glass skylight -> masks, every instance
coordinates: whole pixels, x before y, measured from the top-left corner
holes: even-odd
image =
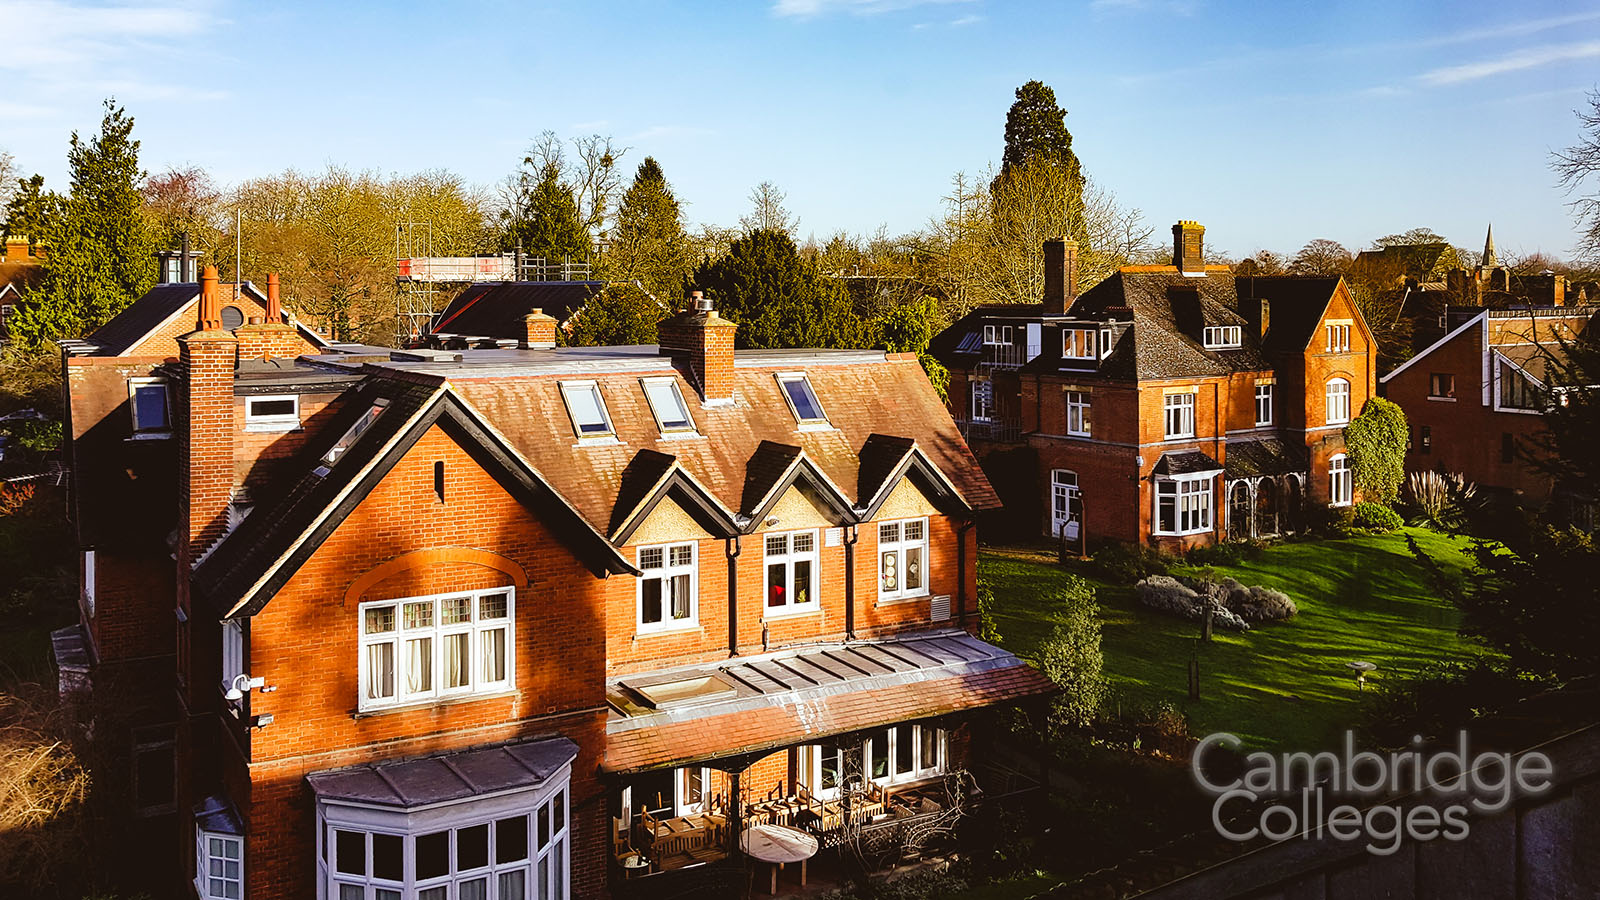
[[[694,431],[695,427],[676,380],[672,378],[645,379],[642,383],[643,388],[659,427],[664,432],[677,432]]]
[[[563,382],[560,387],[576,431],[580,437],[594,437],[612,434],[613,430],[600,390],[595,382]]]
[[[791,375],[779,375],[778,380],[781,388],[797,420],[802,424],[817,423],[826,423],[827,419],[806,375],[802,373]]]

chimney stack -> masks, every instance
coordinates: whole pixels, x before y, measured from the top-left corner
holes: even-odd
[[[179,544],[180,586],[187,586],[189,566],[222,534],[233,487],[233,381],[238,341],[221,327],[217,269],[213,265],[204,268],[196,331],[178,338],[185,399],[182,421],[177,422],[180,446],[179,496],[182,536]]]
[[[556,346],[557,319],[544,314],[541,308],[534,308],[532,312],[524,317],[525,329],[525,338],[521,345],[525,349],[550,349]]]
[[[1203,244],[1204,227],[1194,220],[1182,220],[1173,226],[1174,246],[1173,264],[1185,275],[1204,277],[1205,267]]]
[[[237,358],[241,361],[297,357],[311,348],[294,327],[284,322],[281,304],[279,276],[275,273],[268,276],[266,299],[263,305],[264,315],[260,317],[252,316],[247,319],[247,324],[235,330],[234,334],[238,342]]]
[[[661,322],[658,328],[659,353],[673,357],[674,364],[697,389],[708,407],[733,403],[734,386],[733,365],[736,324],[719,316],[714,308],[714,303],[700,291],[693,291],[690,298],[691,308]]]
[[[203,271],[201,282],[201,292],[197,320],[197,332],[221,331],[221,310],[218,292],[218,272],[216,266],[206,266]]]
[[[1070,308],[1077,296],[1077,259],[1078,247],[1075,240],[1064,238],[1055,238],[1044,241],[1044,285],[1043,312],[1047,315],[1062,315]]]

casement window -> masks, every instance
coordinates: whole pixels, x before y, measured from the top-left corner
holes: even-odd
[[[333,446],[325,452],[320,461],[323,467],[332,467],[375,422],[388,406],[388,399],[380,398],[372,403],[356,422],[352,424]]]
[[[1012,326],[984,325],[983,335],[985,344],[1003,344],[1010,345],[1013,341],[1013,333]]]
[[[1351,324],[1340,324],[1330,323],[1325,326],[1326,338],[1326,352],[1350,352]]]
[[[1430,384],[1429,397],[1434,399],[1455,398],[1455,382],[1453,374],[1445,373],[1430,373]]]
[[[1273,424],[1273,405],[1275,384],[1270,383],[1256,383],[1255,388],[1255,424],[1260,427]]]
[[[242,620],[230,619],[223,622],[221,628],[221,686],[224,693],[228,690],[238,676],[246,673],[248,668],[245,662],[245,652]]]
[[[643,379],[641,384],[659,428],[663,434],[695,434],[696,429],[676,379],[668,377]]]
[[[1335,454],[1329,460],[1330,506],[1350,506],[1353,500],[1353,477],[1348,456],[1344,454]]]
[[[364,603],[360,607],[360,707],[362,711],[456,696],[504,691],[512,687],[514,599],[510,586],[486,590]]]
[[[1325,400],[1325,424],[1340,424],[1349,422],[1351,414],[1351,389],[1350,382],[1343,378],[1333,378],[1326,383]]]
[[[96,613],[96,550],[90,549],[82,552],[83,564],[82,582],[84,601],[87,614],[92,619]]]
[[[1090,413],[1091,409],[1091,395],[1085,392],[1073,391],[1066,391],[1065,395],[1066,413],[1066,431],[1068,435],[1079,436],[1091,436],[1091,431]]]
[[[1495,408],[1500,409],[1524,411],[1542,411],[1541,394],[1523,374],[1510,364],[1504,361],[1497,361]]]
[[[1431,454],[1432,444],[1431,426],[1420,424],[1418,442],[1421,454]]]
[[[992,420],[993,414],[993,391],[992,382],[986,378],[978,378],[970,382],[971,402],[971,420],[977,422],[988,422]]]
[[[825,800],[838,798],[844,777],[844,749],[838,746],[816,745],[807,745],[799,748],[799,780],[813,796]]]
[[[239,835],[209,832],[196,828],[196,870],[195,885],[201,900],[243,900],[243,838]]]
[[[1203,344],[1206,349],[1225,349],[1238,348],[1242,346],[1242,328],[1238,326],[1208,326],[1203,329]]]
[[[249,432],[272,432],[291,431],[300,427],[299,400],[298,395],[271,395],[273,396],[246,397],[246,418],[245,429]]]
[[[135,437],[153,437],[170,435],[172,427],[170,410],[168,381],[163,378],[132,378],[128,384],[132,429]]]
[[[864,769],[871,781],[881,784],[890,784],[921,779],[940,774],[943,770],[945,735],[942,729],[927,725],[915,724],[903,724],[872,732],[864,748]]]
[[[818,569],[817,532],[812,530],[783,533],[769,533],[764,536],[764,561],[766,573],[766,609],[769,614],[789,612],[811,611],[819,608],[816,591]]]
[[[826,415],[805,373],[776,375],[781,390],[794,416],[803,429],[807,426],[823,427],[829,424]]]
[[[1062,331],[1062,357],[1072,359],[1086,359],[1093,360],[1097,358],[1096,341],[1097,332],[1093,329],[1065,328]]]
[[[613,436],[614,431],[603,396],[597,383],[592,381],[577,382],[562,382],[559,386],[570,417],[575,434],[581,439],[603,438]]]
[[[1111,328],[1102,328],[1099,332],[1099,355],[1101,359],[1109,356],[1113,348],[1113,333]]]
[[[878,526],[879,587],[878,596],[880,602],[925,596],[929,591],[926,565],[928,550],[928,521],[924,518],[882,522]]]
[[[1213,528],[1213,474],[1202,475],[1155,481],[1155,522],[1154,533],[1158,535],[1181,535],[1210,532]]]
[[[1196,392],[1172,393],[1164,395],[1165,430],[1164,434],[1167,439],[1195,437],[1195,424]]]
[[[697,586],[696,543],[690,542],[678,544],[640,547],[636,558],[643,574],[638,579],[638,630],[642,632],[662,630],[692,625],[697,621]]]
[[[567,900],[570,866],[567,792],[564,788],[526,812],[472,816],[469,804],[462,813],[443,812],[444,819],[416,816],[430,823],[406,827],[406,819],[397,817],[393,827],[359,826],[327,821],[328,810],[324,810],[319,867],[330,900]],[[343,819],[357,816],[341,810]]]

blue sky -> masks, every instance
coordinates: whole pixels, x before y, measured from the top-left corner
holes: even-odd
[[[1424,225],[1475,248],[1492,219],[1501,250],[1567,253],[1575,228],[1548,168],[1548,151],[1577,141],[1573,111],[1600,79],[1600,5],[1575,3],[1225,2],[1218,0],[1089,0],[1043,4],[988,0],[758,0],[726,2],[283,4],[199,0],[103,5],[73,0],[0,0],[6,39],[0,49],[0,145],[60,189],[68,134],[97,128],[100,99],[113,93],[135,117],[147,169],[197,163],[225,184],[291,167],[311,170],[330,163],[395,172],[441,167],[488,185],[507,174],[537,132],[610,134],[628,148],[628,171],[648,153],[659,159],[693,221],[734,225],[753,185],[769,178],[786,191],[802,233],[915,229],[939,212],[955,171],[979,172],[1000,156],[1005,112],[1019,83],[1037,77],[1056,89],[1085,171],[1164,232],[1180,217],[1202,220],[1213,245],[1241,255],[1264,247],[1290,252],[1317,236],[1360,247],[1378,235]]]

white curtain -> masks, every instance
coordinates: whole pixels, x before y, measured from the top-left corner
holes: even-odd
[[[454,688],[463,687],[469,684],[470,634],[465,632],[444,635],[444,659],[443,663],[446,683],[445,688]]]
[[[432,690],[432,638],[416,638],[408,641],[408,655],[406,677],[408,694],[424,693]]]

